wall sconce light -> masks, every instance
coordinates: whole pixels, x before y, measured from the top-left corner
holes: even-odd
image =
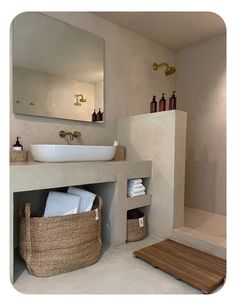
[[[77,105],[81,105],[82,102],[86,102],[88,100],[84,98],[82,94],[75,94],[76,102],[75,100],[74,105],[79,106]]]

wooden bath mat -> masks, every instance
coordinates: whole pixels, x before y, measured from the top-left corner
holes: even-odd
[[[226,261],[220,258],[195,249],[172,240],[168,239],[158,243],[133,252],[135,256],[147,262],[156,268],[158,268],[170,274],[179,280],[181,280],[199,289],[204,293],[210,293],[220,285],[224,281],[226,273]]]

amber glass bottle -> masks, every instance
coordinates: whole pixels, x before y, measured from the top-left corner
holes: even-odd
[[[94,110],[94,111],[92,115],[92,122],[96,122],[97,120],[97,115],[95,109]]]
[[[165,111],[166,109],[166,100],[164,96],[166,94],[162,93],[162,97],[159,102],[159,111]]]
[[[158,112],[157,111],[157,105],[156,96],[154,95],[152,99],[152,102],[150,104],[150,113]]]
[[[99,110],[97,114],[97,121],[102,121],[103,117],[102,116],[101,108],[99,108]]]
[[[175,95],[175,92],[177,91],[173,91],[173,93],[169,101],[169,110],[175,110],[176,108],[177,99]]]

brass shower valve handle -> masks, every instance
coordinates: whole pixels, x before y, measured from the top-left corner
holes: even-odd
[[[59,133],[59,136],[63,138],[67,136],[67,134],[70,138],[70,140],[73,140],[75,138],[79,138],[81,135],[81,133],[77,131],[72,132],[74,133],[70,132],[67,132],[63,130],[62,129]]]
[[[79,138],[81,135],[81,133],[77,131],[74,131],[73,134],[74,139],[75,138]]]

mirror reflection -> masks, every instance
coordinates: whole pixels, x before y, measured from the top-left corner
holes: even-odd
[[[13,20],[12,35],[13,88],[13,113],[20,114],[86,121],[90,122],[95,121],[101,122],[104,118],[103,114],[104,106],[104,41],[103,39],[85,31],[74,27],[40,13],[35,13],[27,12],[19,15]]]

